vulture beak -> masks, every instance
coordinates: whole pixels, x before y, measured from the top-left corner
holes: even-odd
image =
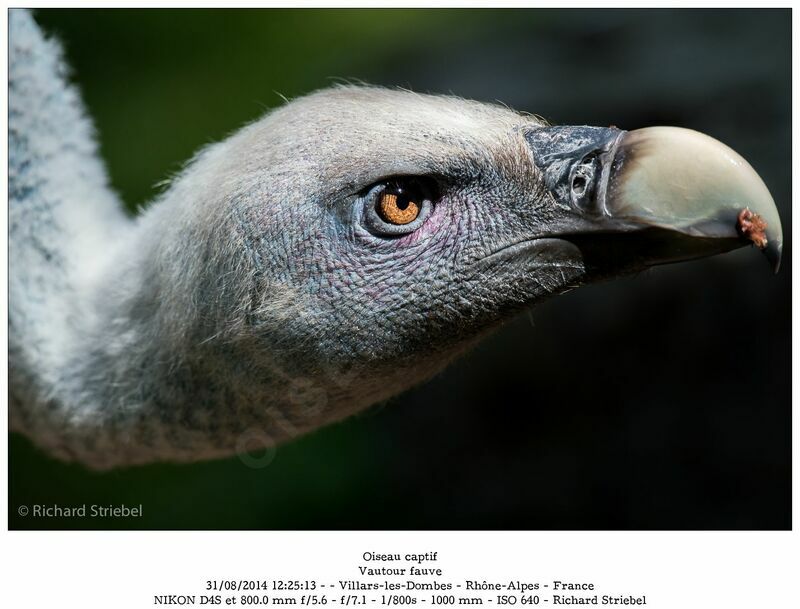
[[[580,248],[588,265],[602,272],[631,270],[722,253],[746,245],[754,245],[765,254],[774,271],[779,270],[782,246],[782,230],[777,208],[765,184],[751,166],[737,153],[713,138],[692,130],[670,127],[654,127],[626,132],[617,128],[580,127],[539,127],[525,134],[549,190],[564,210],[548,229],[548,236],[571,241]]]

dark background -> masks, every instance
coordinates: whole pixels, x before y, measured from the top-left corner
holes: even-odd
[[[222,137],[288,98],[331,84],[333,76],[501,102],[559,123],[615,125],[628,129],[665,124],[699,129],[729,144],[751,162],[770,188],[782,214],[786,246],[782,273],[772,277],[765,261],[752,250],[654,270],[633,278],[584,288],[556,299],[519,318],[432,381],[362,415],[279,448],[270,466],[252,470],[237,458],[186,466],[154,465],[100,474],[50,460],[19,435],[10,438],[10,527],[15,528],[264,528],[783,529],[791,527],[791,317],[791,150],[790,10],[741,11],[595,10],[500,11],[487,10],[37,11],[39,22],[65,42],[67,56],[97,127],[114,186],[132,209],[147,204],[161,181],[203,144]],[[18,517],[17,506],[35,504],[144,504],[143,518],[99,521]]]

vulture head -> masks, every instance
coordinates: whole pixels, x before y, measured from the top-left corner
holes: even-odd
[[[659,127],[627,132],[614,127],[550,126],[537,117],[474,101],[378,88],[346,86],[323,91],[294,101],[201,154],[174,186],[163,203],[178,202],[184,220],[176,224],[163,217],[159,223],[173,234],[160,241],[195,248],[195,254],[180,256],[187,268],[157,282],[193,294],[197,309],[194,320],[207,323],[191,345],[241,354],[248,383],[286,384],[293,424],[354,411],[386,398],[434,374],[481,337],[526,307],[584,284],[625,275],[651,266],[721,253],[756,241],[776,270],[781,250],[781,225],[770,194],[754,170],[735,152],[709,137],[686,129]],[[747,233],[739,217],[748,210],[767,226],[757,236]],[[176,268],[167,259],[155,268]]]

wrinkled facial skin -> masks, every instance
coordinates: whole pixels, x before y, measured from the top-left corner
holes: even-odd
[[[252,329],[288,374],[319,375],[357,374],[362,385],[372,377],[378,394],[429,377],[483,334],[525,306],[579,284],[584,274],[579,252],[568,243],[554,240],[525,243],[540,234],[558,204],[542,184],[525,131],[542,126],[538,120],[503,109],[450,98],[426,98],[430,113],[410,112],[379,89],[342,90],[332,97],[329,117],[317,112],[313,123],[297,121],[290,115],[281,128],[298,130],[291,142],[321,142],[285,152],[264,146],[268,163],[277,179],[267,191],[248,192],[235,200],[240,225],[260,228],[245,238],[256,273],[257,304],[251,316]],[[401,176],[421,176],[436,186],[425,219],[409,233],[388,235],[377,234],[367,218],[384,181]],[[304,183],[281,183],[283,154],[287,160],[309,165],[301,174],[317,178]],[[359,120],[366,114],[376,119],[370,126],[348,121],[347,105],[351,100],[360,103]],[[248,146],[259,137],[271,139],[273,134],[248,133]],[[364,105],[375,107],[365,114]]]
[[[388,237],[373,234],[365,226],[364,216],[372,202],[369,193],[342,204],[341,213],[329,218],[327,247],[318,253],[332,271],[324,275],[326,283],[320,292],[320,304],[339,320],[335,326],[348,335],[334,338],[334,344],[350,344],[354,335],[363,349],[356,357],[380,364],[382,360],[411,366],[426,352],[445,352],[472,338],[525,305],[565,287],[581,270],[579,264],[565,270],[511,246],[537,234],[536,205],[525,186],[480,170],[471,178],[454,183],[441,179],[439,197],[432,203],[430,213],[418,228],[405,235]]]

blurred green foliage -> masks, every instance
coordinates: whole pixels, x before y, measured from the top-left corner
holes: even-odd
[[[487,27],[482,12],[420,10],[41,10],[36,12],[39,23],[63,40],[69,64],[99,131],[103,156],[107,160],[113,185],[132,209],[152,199],[155,185],[180,167],[200,146],[219,139],[283,101],[345,79],[381,80],[396,59],[412,50],[417,52],[435,37],[440,46],[451,41],[455,49],[477,29]],[[511,15],[489,13],[493,26],[511,22]]]

